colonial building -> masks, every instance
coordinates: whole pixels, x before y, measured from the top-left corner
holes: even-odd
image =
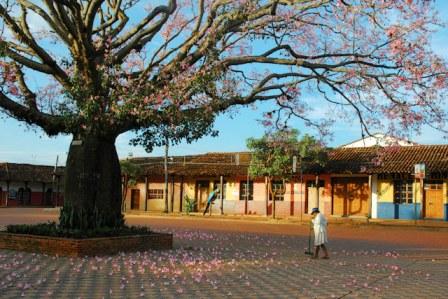
[[[380,133],[377,133],[358,140],[356,140],[346,144],[339,147],[346,148],[371,147],[378,146],[382,147],[389,146],[413,146],[418,145],[417,143],[407,140]]]
[[[53,166],[45,166],[25,164],[7,163],[0,163],[0,206],[6,207],[17,206],[57,206],[62,205],[63,198],[61,193],[62,189],[62,169],[58,168],[56,172]]]
[[[284,187],[285,193],[276,196],[276,215],[283,217],[299,217],[310,212],[311,208],[318,207],[327,215],[338,217],[362,217],[392,219],[441,219],[448,220],[448,199],[447,194],[448,172],[448,145],[419,145],[415,146],[371,147],[359,147],[337,148],[329,152],[329,160],[324,168],[303,165],[303,175],[300,175],[300,165],[290,181]],[[223,190],[222,196],[218,197],[212,208],[212,213],[260,215],[272,215],[273,202],[268,193],[265,178],[261,177],[252,178],[248,174],[248,166],[250,162],[250,153],[241,152],[237,153],[216,153],[170,158],[168,168],[169,177],[168,200],[168,211],[185,212],[186,198],[196,200],[195,211],[201,212],[205,207],[208,194],[216,186]],[[126,204],[127,210],[155,211],[164,211],[164,177],[162,156],[153,158],[134,158],[134,162],[141,165],[144,173],[136,185],[129,188]],[[414,166],[418,163],[424,163],[426,167],[426,178],[421,181],[414,178]],[[282,181],[273,181],[273,189],[282,188]]]

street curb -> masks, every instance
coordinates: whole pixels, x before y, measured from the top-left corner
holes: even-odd
[[[223,215],[215,214],[203,216],[201,213],[191,213],[188,215],[184,213],[176,213],[170,214],[150,212],[145,212],[134,211],[123,213],[127,216],[158,217],[156,218],[173,218],[195,220],[220,220],[233,221],[256,222],[270,224],[285,224],[308,225],[311,218],[307,215],[301,219],[289,217],[285,218],[278,218],[274,219],[270,217],[260,216],[253,216],[249,215],[245,216],[237,215]],[[397,220],[369,219],[365,218],[344,218],[338,217],[334,218],[330,216],[327,218],[329,225],[345,226],[362,227],[360,226],[371,227],[409,228],[433,229],[440,230],[448,230],[448,222],[442,221],[431,221],[419,220],[415,221]]]

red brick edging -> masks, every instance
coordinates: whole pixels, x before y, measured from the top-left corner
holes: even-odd
[[[81,257],[85,256],[106,255],[110,255],[122,252],[127,252],[144,251],[152,249],[159,250],[168,249],[172,249],[173,243],[173,238],[172,234],[156,233],[149,235],[124,236],[114,237],[109,237],[82,239],[74,239],[20,234],[15,234],[0,232],[0,249],[24,251],[53,255]]]

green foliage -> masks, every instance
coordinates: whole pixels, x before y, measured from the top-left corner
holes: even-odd
[[[186,194],[184,198],[185,202],[185,208],[187,215],[195,210],[196,204],[196,200],[193,198],[189,198]]]
[[[273,133],[265,134],[261,139],[251,138],[247,139],[247,147],[252,153],[252,157],[249,172],[251,176],[262,176],[286,178],[292,174],[292,157],[297,148],[298,143],[297,138],[298,132],[294,130],[290,131],[277,131]]]
[[[78,229],[65,229],[58,226],[56,222],[50,222],[44,223],[30,225],[26,224],[18,225],[7,225],[7,232],[17,234],[25,234],[58,237],[72,238],[79,239],[101,237],[111,237],[120,236],[137,235],[152,234],[148,227],[143,227],[129,226],[131,227],[124,226],[117,228],[101,227],[94,229],[88,229],[84,230]]]
[[[284,130],[267,133],[261,139],[251,138],[247,139],[247,147],[252,153],[252,157],[249,172],[251,176],[267,176],[271,178],[275,177],[285,179],[289,178],[292,174],[293,160],[293,156],[301,157],[303,162],[310,164],[316,164],[321,165],[325,164],[326,158],[326,152],[322,145],[314,138],[308,135],[304,135],[301,140],[298,140],[299,131],[294,130]]]
[[[178,144],[184,139],[188,144],[204,136],[209,135],[214,137],[218,135],[217,131],[212,129],[215,117],[214,115],[203,110],[198,110],[194,112],[179,114],[172,110],[171,114],[170,121],[161,123],[156,126],[149,127],[139,132],[138,136],[130,141],[130,144],[135,146],[140,145],[144,147],[147,152],[151,152],[155,146],[165,146],[168,140],[168,144],[174,145]]]
[[[327,163],[328,159],[328,150],[317,140],[313,137],[307,134],[306,133],[298,143],[298,154],[302,159],[303,164],[312,165],[323,166]]]
[[[127,183],[125,187],[129,186],[133,186],[136,185],[138,177],[142,174],[142,169],[140,165],[134,163],[130,160],[121,160],[120,163],[121,172],[126,178]]]

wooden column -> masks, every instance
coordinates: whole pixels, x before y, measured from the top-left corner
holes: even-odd
[[[168,205],[168,164],[167,163],[169,145],[168,144],[168,137],[166,137],[165,142],[165,146],[164,165],[164,213],[168,213],[169,210]]]
[[[147,211],[147,206],[148,196],[149,182],[148,177],[149,176],[145,175],[145,182],[144,199],[145,199],[144,210]]]
[[[294,185],[294,181],[292,178],[290,185],[291,190],[290,191],[290,206],[291,208],[290,212],[290,216],[294,216],[295,200],[295,194]]]
[[[250,192],[249,177],[249,172],[247,173],[246,190],[245,205],[245,209],[244,214],[246,215],[248,211],[248,201]]]
[[[9,192],[10,186],[10,182],[8,181],[6,181],[6,187],[7,185],[6,193],[7,191],[6,197],[6,199],[5,204],[7,208],[8,206]]]
[[[316,205],[318,206],[316,206],[320,211],[319,194],[319,175],[316,175],[315,184],[316,182]]]
[[[372,177],[373,176],[369,175],[368,180],[369,193],[368,202],[368,219],[370,219],[372,214]]]
[[[265,215],[268,216],[268,209],[269,197],[268,180],[267,176],[265,176],[265,208],[266,212]]]
[[[223,202],[224,198],[223,189],[223,176],[220,176],[220,195],[221,199],[220,206],[220,211],[221,215],[225,214],[223,212]]]
[[[57,176],[57,186],[56,201],[56,207],[57,207],[59,202],[60,184],[60,176]]]
[[[43,181],[42,186],[42,192],[41,201],[41,205],[42,207],[45,203],[45,197],[46,193],[45,190],[46,185]]]
[[[184,176],[181,176],[180,194],[179,213],[180,212],[182,212],[183,208],[183,201],[184,185]]]
[[[175,212],[174,211],[174,199],[175,183],[175,178],[173,174],[172,179],[171,198],[171,213]]]

